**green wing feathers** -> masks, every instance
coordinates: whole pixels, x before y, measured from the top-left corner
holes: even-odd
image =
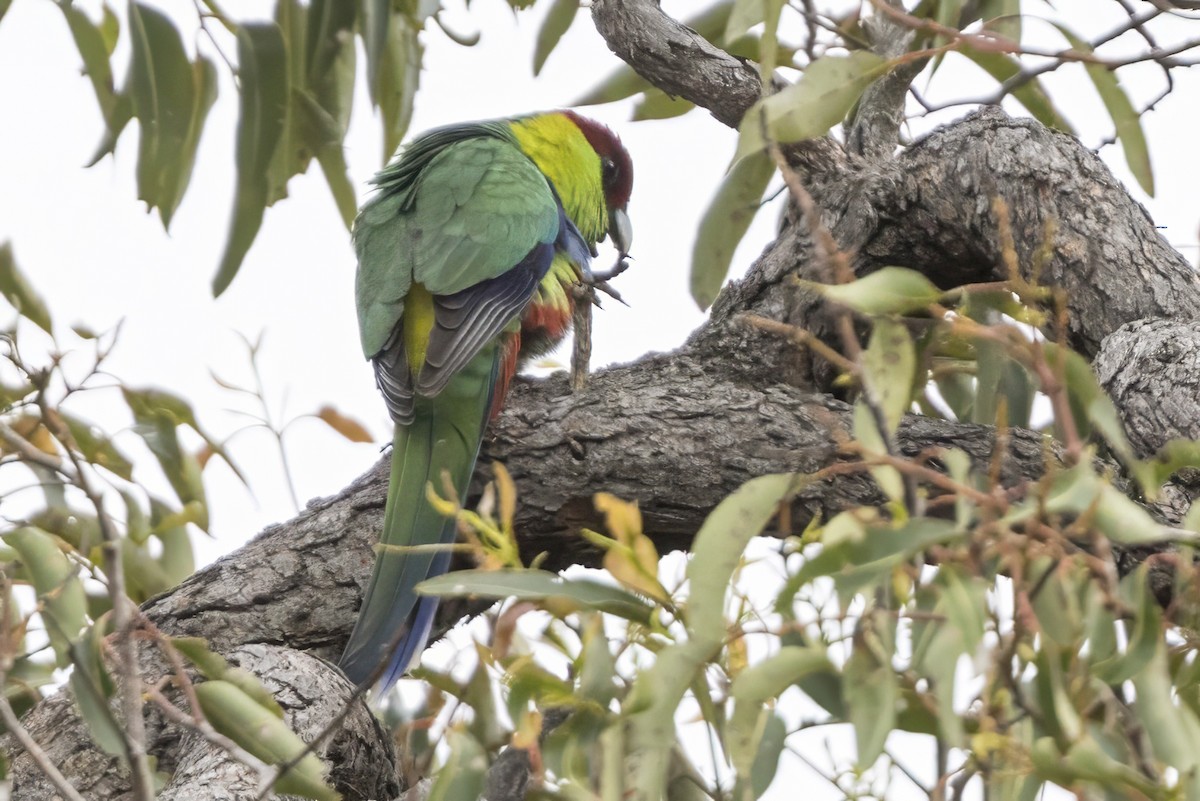
[[[379,178],[380,192],[364,206],[355,224],[354,238],[359,263],[356,296],[364,354],[370,359],[384,349],[403,313],[403,300],[415,280],[435,295],[449,295],[508,272],[538,244],[554,241],[559,229],[558,205],[546,179],[513,142],[490,136],[455,140],[438,153],[429,156],[421,172],[403,171],[404,182],[389,181],[386,170]]]

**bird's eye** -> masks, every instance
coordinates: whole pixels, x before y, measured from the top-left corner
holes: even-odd
[[[611,188],[616,182],[618,170],[614,161],[606,156],[601,159],[602,173],[602,181],[605,188]]]

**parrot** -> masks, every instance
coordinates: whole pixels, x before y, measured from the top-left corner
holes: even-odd
[[[572,285],[594,281],[589,264],[599,242],[610,236],[623,266],[633,234],[627,210],[633,179],[631,156],[610,128],[569,110],[442,126],[414,138],[371,180],[376,190],[357,215],[351,235],[357,259],[355,293],[361,343],[394,426],[391,471],[381,541],[359,615],[339,665],[357,686],[384,694],[419,658],[431,631],[437,599],[416,594],[416,584],[448,571],[456,521],[438,513],[426,498],[427,483],[440,489],[446,473],[462,504],[488,421],[500,411],[512,378],[521,364],[552,349],[569,331],[574,303]]]

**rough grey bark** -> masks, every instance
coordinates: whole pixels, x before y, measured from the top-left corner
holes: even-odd
[[[787,155],[808,186],[838,244],[853,253],[860,273],[891,263],[922,269],[944,286],[1004,276],[992,197],[1007,201],[1023,270],[1031,272],[1050,221],[1055,231],[1039,280],[1064,289],[1070,303],[1070,342],[1096,361],[1128,423],[1144,452],[1198,420],[1194,350],[1172,345],[1165,323],[1134,323],[1141,318],[1172,318],[1191,325],[1200,317],[1200,292],[1190,266],[1161,239],[1146,216],[1096,158],[1070,138],[987,109],[894,155],[896,86],[880,86],[878,108],[866,109],[850,156],[831,138],[790,148]],[[789,343],[743,323],[745,312],[821,331],[821,306],[795,288],[792,278],[820,276],[807,222],[793,215],[744,280],[722,292],[708,322],[679,351],[602,372],[581,392],[571,394],[564,379],[519,383],[484,446],[474,486],[477,492],[492,460],[504,461],[522,493],[517,527],[527,556],[546,551],[551,567],[599,561],[576,535],[580,526],[599,527],[591,497],[599,489],[639,501],[647,530],[662,551],[687,546],[709,509],[746,479],[769,472],[818,470],[847,461],[848,406],[820,391],[827,373]],[[263,531],[255,540],[145,606],[147,616],[166,633],[201,636],[282,693],[299,735],[311,740],[351,691],[332,664],[349,633],[370,569],[386,491],[386,460],[333,497],[315,501],[296,519]],[[660,88],[698,103],[727,125],[735,125],[761,92],[756,68],[721,52],[664,14],[649,0],[595,0],[592,13],[598,29],[617,53]],[[151,717],[150,735],[160,766],[175,771],[168,797],[250,799],[257,793],[253,778],[189,733]],[[391,742],[360,703],[325,748],[337,786],[347,799],[390,798],[398,794]],[[91,747],[64,694],[40,704],[25,720],[89,799],[122,798],[128,790],[115,763]],[[991,428],[909,416],[897,436],[902,453],[913,456],[953,445],[983,465],[996,447]],[[796,499],[792,525],[880,499],[874,484],[863,474],[846,474],[813,484]],[[1015,430],[1008,441],[1001,481],[1015,491],[1043,474],[1049,451],[1040,434]],[[12,765],[17,799],[49,796],[26,755]],[[1176,523],[1186,504],[1169,492],[1153,513]],[[447,604],[443,627],[465,611]],[[520,776],[493,777],[510,789]],[[1180,360],[1194,368],[1185,376],[1175,371]]]
[[[1200,392],[1200,322],[1164,319],[1140,320],[1123,326],[1104,339],[1094,363],[1098,378],[1119,408],[1132,445],[1140,457],[1150,456],[1173,438],[1200,439],[1200,416],[1196,413]]]

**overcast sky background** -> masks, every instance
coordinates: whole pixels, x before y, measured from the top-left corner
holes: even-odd
[[[232,198],[236,93],[223,65],[219,98],[208,119],[191,185],[168,235],[135,197],[136,125],[128,127],[115,156],[85,171],[104,127],[60,10],[47,0],[17,0],[0,25],[0,241],[12,240],[17,258],[54,313],[64,347],[73,344],[67,325],[79,322],[101,331],[125,321],[109,369],[132,386],[158,385],[189,398],[206,427],[223,438],[245,422],[225,408],[253,408],[215,383],[209,371],[241,385],[251,381],[241,336],[264,339],[260,360],[269,399],[281,420],[331,404],[363,422],[381,443],[390,440],[390,425],[359,347],[353,305],[354,255],[319,168],[290,182],[290,197],[268,210],[262,229],[231,289],[214,301],[208,287],[223,248]],[[593,364],[597,367],[676,347],[704,317],[687,294],[687,269],[697,222],[728,164],[736,136],[700,110],[670,122],[629,123],[630,102],[586,110],[619,132],[634,157],[634,267],[616,283],[630,307],[610,302],[596,315]],[[443,17],[454,31],[484,33],[478,47],[461,48],[433,25],[424,36],[427,50],[412,132],[458,120],[494,117],[568,105],[619,65],[582,15],[535,80],[531,72],[533,41],[544,9],[515,16],[502,0],[475,0],[469,12],[453,0]],[[1179,75],[1175,94],[1144,120],[1157,180],[1157,198],[1145,198],[1130,177],[1118,146],[1104,147],[1100,154],[1193,263],[1197,229],[1195,136],[1196,77]],[[197,541],[203,562],[234,548],[266,525],[293,515],[271,439],[260,431],[234,437],[230,449],[250,479],[253,496],[218,462],[206,469],[214,538]],[[300,500],[335,493],[377,460],[379,445],[351,445],[315,420],[294,425],[287,441]],[[1072,67],[1047,81],[1056,102],[1090,146],[1107,137],[1112,128],[1080,68]],[[378,125],[361,86],[346,147],[352,178],[363,200],[368,179],[381,165]],[[993,87],[951,55],[925,93],[931,98],[978,97]],[[1122,17],[1115,3],[1069,0],[1055,3],[1060,13],[1085,37],[1110,29]],[[778,210],[770,209],[760,216],[735,258],[734,273],[741,274],[771,238]],[[76,408],[111,431],[130,422],[113,393],[99,394]],[[1149,65],[1121,73],[1138,106],[1162,85],[1156,69]],[[159,2],[189,33],[195,26],[194,6],[185,0]],[[1062,40],[1048,25],[1027,22],[1029,35],[1057,48]],[[1195,31],[1177,21],[1156,26],[1164,44]],[[662,0],[667,13],[687,17],[708,3]],[[228,4],[237,14],[269,15],[269,2]],[[914,135],[963,112],[958,110],[910,125]],[[113,72],[122,77],[128,49],[123,30]],[[166,485],[146,469],[141,476],[169,496]],[[137,454],[137,439],[127,431],[118,441]],[[26,356],[35,354],[36,331],[26,336]],[[1044,3],[1030,2],[1025,11],[1051,14]]]

